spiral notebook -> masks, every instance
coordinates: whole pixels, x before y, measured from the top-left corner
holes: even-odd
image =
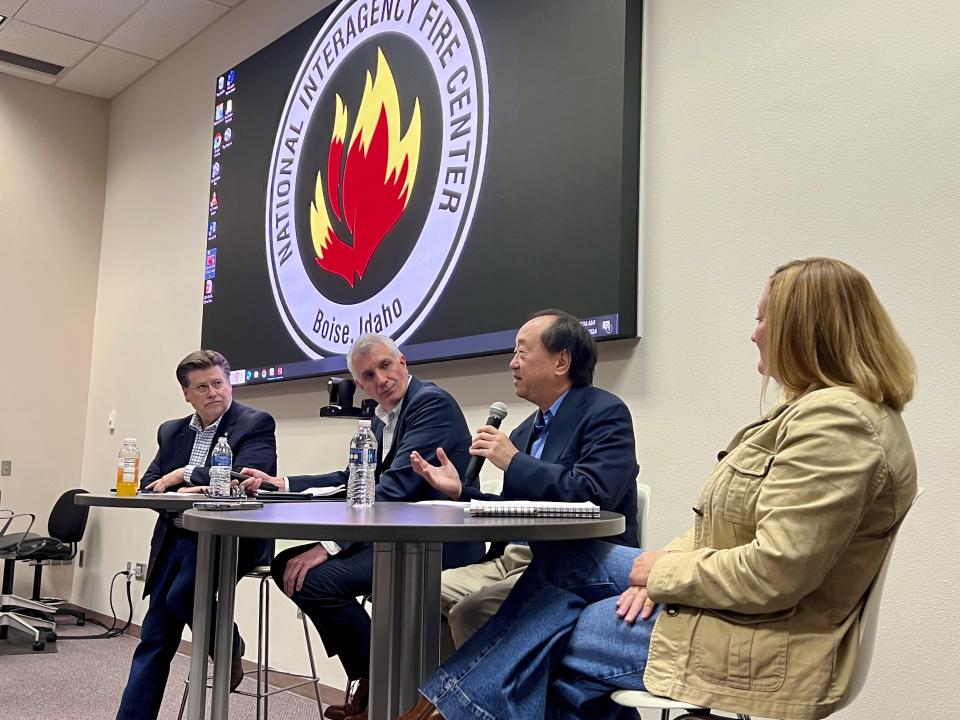
[[[471,516],[484,517],[556,517],[589,518],[599,517],[600,513],[599,507],[590,501],[580,502],[532,501],[497,501],[471,500],[468,511]]]

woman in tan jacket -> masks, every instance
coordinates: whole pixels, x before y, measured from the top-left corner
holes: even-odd
[[[608,693],[619,688],[640,689],[705,706],[790,720],[818,719],[831,713],[846,690],[858,647],[859,618],[865,594],[916,491],[916,462],[900,413],[913,394],[915,363],[863,274],[840,261],[814,257],[779,267],[764,287],[753,338],[760,351],[759,371],[778,384],[784,400],[765,417],[736,433],[695,504],[695,525],[664,549],[645,552],[597,541],[534,544],[534,560],[498,614],[422,685],[420,702],[401,719],[635,718],[635,711],[612,705]]]

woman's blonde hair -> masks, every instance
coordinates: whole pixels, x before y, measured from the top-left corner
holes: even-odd
[[[790,262],[778,268],[769,279],[765,322],[764,345],[766,376],[775,378],[789,400],[793,399],[813,384],[851,387],[867,400],[885,404],[900,412],[912,397],[915,384],[916,368],[912,355],[896,330],[866,277],[859,271],[839,260],[818,257]]]

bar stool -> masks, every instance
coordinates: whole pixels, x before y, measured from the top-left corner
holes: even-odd
[[[259,580],[258,636],[257,641],[257,668],[244,674],[256,674],[257,687],[254,692],[237,689],[235,694],[256,698],[257,703],[256,712],[257,720],[268,718],[268,704],[270,696],[280,692],[285,692],[307,685],[313,685],[319,714],[322,719],[323,711],[319,688],[320,679],[317,675],[306,616],[302,615],[304,634],[311,675],[291,675],[302,680],[286,687],[270,689],[269,684],[269,631],[270,585],[272,578],[269,566],[258,566],[244,576]],[[185,682],[185,688],[177,720],[182,720],[188,695],[189,677]]]

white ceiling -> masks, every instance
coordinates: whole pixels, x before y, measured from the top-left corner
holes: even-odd
[[[0,72],[86,94],[108,99],[113,98],[160,61],[185,44],[211,23],[225,14],[243,0],[0,0],[0,15],[8,18],[0,24],[0,50],[64,67],[56,76],[0,60]]]

